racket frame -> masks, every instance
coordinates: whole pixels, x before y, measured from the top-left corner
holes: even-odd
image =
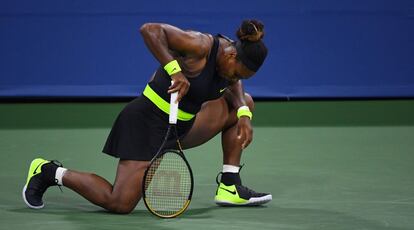
[[[152,159],[150,165],[146,170],[143,178],[142,189],[143,192],[142,195],[143,200],[146,207],[150,212],[156,216],[163,218],[174,218],[182,214],[188,207],[191,201],[194,187],[194,179],[191,167],[190,166],[182,151],[181,150],[171,149],[166,149],[162,151]],[[159,213],[152,209],[148,203],[146,198],[145,185],[145,181],[147,177],[149,170],[148,170],[152,164],[157,158],[162,157],[165,153],[172,154],[176,154],[180,156],[185,163],[189,171],[190,176],[191,180],[191,185],[190,192],[189,194],[186,202],[181,209],[177,212],[171,215],[163,215]]]
[[[183,152],[178,135],[176,126],[177,120],[178,103],[175,102],[178,94],[176,93],[172,93],[171,96],[170,104],[169,125],[163,142],[158,150],[156,154],[150,162],[149,166],[145,171],[142,183],[142,196],[145,205],[150,212],[156,216],[163,218],[173,218],[178,216],[182,214],[188,207],[191,201],[194,187],[194,179],[191,167]],[[189,171],[190,176],[191,180],[191,186],[190,193],[186,202],[182,208],[177,212],[173,214],[169,215],[163,215],[153,210],[147,202],[146,195],[145,184],[149,170],[149,169],[156,160],[161,157],[167,153],[174,153],[179,155],[185,163]],[[165,144],[167,143],[170,136],[172,131],[177,143],[178,149],[164,149]]]

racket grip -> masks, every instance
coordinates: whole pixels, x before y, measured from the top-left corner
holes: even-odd
[[[178,102],[176,102],[178,96],[178,92],[173,92],[175,93],[171,93],[170,104],[169,122],[171,124],[176,124],[177,122],[178,106]],[[173,84],[173,80],[171,83]]]

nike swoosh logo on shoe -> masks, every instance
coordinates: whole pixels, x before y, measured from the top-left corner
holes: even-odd
[[[37,172],[36,172],[39,167],[40,166],[41,166],[43,162],[39,164],[35,169],[33,173],[33,175],[37,174]]]
[[[236,195],[237,191],[236,193],[236,190],[233,191],[223,188],[220,187],[220,189],[224,190],[234,195]]]

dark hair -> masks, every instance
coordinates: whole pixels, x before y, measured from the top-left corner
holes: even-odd
[[[237,56],[246,67],[252,71],[257,72],[260,67],[263,63],[267,55],[267,49],[262,40],[264,36],[264,26],[262,22],[252,19],[254,20],[244,20],[241,25],[236,34],[239,40],[236,42],[235,46],[237,50]]]

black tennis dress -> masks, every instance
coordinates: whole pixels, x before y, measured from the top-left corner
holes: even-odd
[[[112,156],[125,160],[134,160],[147,161],[151,160],[159,148],[165,136],[168,126],[168,111],[164,108],[169,107],[170,96],[167,92],[171,82],[171,78],[165,71],[161,65],[157,70],[153,80],[149,82],[141,96],[128,103],[118,116],[106,141],[103,152]],[[213,45],[209,56],[205,66],[201,73],[196,78],[187,78],[191,84],[188,92],[181,100],[179,106],[179,118],[177,122],[177,129],[180,139],[184,138],[193,125],[197,113],[205,101],[217,99],[222,96],[224,90],[230,83],[216,72],[216,60],[219,44],[218,36],[215,36]],[[171,148],[177,148],[174,140],[170,140],[166,147]],[[180,112],[183,114],[180,120]]]

